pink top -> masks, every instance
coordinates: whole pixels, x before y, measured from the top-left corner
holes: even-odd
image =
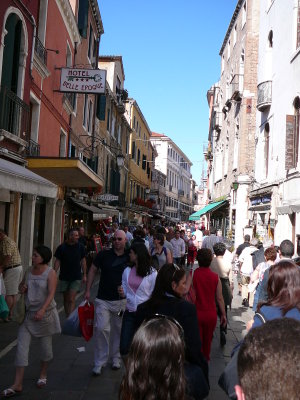
[[[136,272],[136,267],[132,267],[128,278],[128,283],[130,287],[133,291],[135,294],[138,289],[143,279],[143,278],[137,275]]]

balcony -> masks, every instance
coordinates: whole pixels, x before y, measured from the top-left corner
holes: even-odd
[[[23,101],[13,92],[6,87],[2,87],[0,93],[0,129],[5,131],[11,134],[20,139],[24,140],[28,140],[29,134],[30,110],[29,106]]]
[[[232,79],[230,83],[231,87],[231,95],[230,97],[232,100],[241,101],[243,92],[243,90],[244,76],[240,74],[235,74]]]
[[[261,112],[262,112],[266,109],[271,106],[272,100],[272,81],[267,81],[260,83],[257,87],[258,91],[257,104],[257,109]]]
[[[222,124],[222,112],[215,112],[214,117],[213,125],[213,129],[219,132],[220,130],[221,132]]]
[[[42,43],[36,35],[35,40],[35,51],[38,57],[44,64],[45,65],[47,65],[47,51],[45,47],[44,47]]]
[[[39,157],[40,155],[40,145],[34,141],[30,139],[27,146],[25,151],[27,156],[35,157]]]

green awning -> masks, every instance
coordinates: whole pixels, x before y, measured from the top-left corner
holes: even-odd
[[[228,200],[224,200],[222,201],[215,202],[207,205],[205,207],[189,216],[189,220],[194,221],[199,220],[201,216],[209,212],[211,212],[220,207]]]

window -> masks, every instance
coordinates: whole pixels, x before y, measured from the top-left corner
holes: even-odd
[[[109,133],[110,129],[110,110],[108,107],[107,114],[107,130]]]
[[[118,125],[118,130],[117,141],[120,145],[121,143],[121,138],[122,140],[121,133],[121,125]]]
[[[136,132],[138,132],[138,128],[139,124],[137,120],[136,122]]]
[[[141,152],[140,154],[140,149],[138,149],[137,154],[137,164],[139,167],[140,163],[140,158]]]
[[[92,60],[94,51],[93,46],[94,48],[94,36],[92,27],[90,24],[89,44],[88,42],[88,57],[91,62]]]
[[[93,104],[91,100],[89,100],[88,115],[87,127],[88,133],[91,133],[92,132],[93,124]]]
[[[126,140],[126,146],[125,151],[126,149],[126,154],[130,153],[129,152],[129,138],[127,135]]]
[[[88,17],[89,1],[89,0],[79,0],[78,17],[78,26],[79,32],[82,37],[87,38]]]
[[[135,129],[136,123],[136,118],[134,115],[133,122],[133,129]]]
[[[243,6],[242,15],[242,29],[246,23],[247,13],[247,5],[246,0]]]
[[[72,53],[69,45],[67,42],[66,57],[66,67],[72,67]]]
[[[264,151],[265,169],[265,176],[267,179],[268,175],[269,157],[269,148],[270,132],[270,128],[269,123],[267,123],[265,124],[264,133],[264,142],[265,140],[264,147]]]
[[[116,138],[115,131],[115,121],[116,123],[115,115],[112,115],[112,120],[111,129],[111,133],[112,137]]]
[[[225,63],[224,54],[222,55],[221,64],[221,72],[223,73],[225,65]]]
[[[48,4],[48,0],[40,0],[39,5],[39,9],[38,26],[38,30],[37,35],[42,44],[45,45],[46,30],[47,22],[47,14]]]
[[[136,152],[136,148],[134,140],[132,143],[132,148],[131,153],[132,159],[135,159]]]
[[[271,30],[268,35],[268,39],[269,47],[272,48],[273,46],[273,31]]]
[[[297,30],[296,35],[297,33],[296,38],[296,48],[298,49],[300,46],[300,0],[298,0],[298,4],[297,17]]]
[[[146,159],[146,155],[143,154],[142,161],[142,169],[145,170],[146,170],[146,163],[147,165]]]
[[[65,157],[66,155],[66,140],[67,136],[65,132],[62,130],[60,131],[60,135],[59,152],[59,157]]]
[[[233,35],[233,47],[236,43],[237,39],[237,23],[234,28]]]
[[[83,125],[86,129],[87,125],[87,121],[88,109],[88,96],[86,93],[84,96],[83,114]]]
[[[299,149],[298,151],[299,143],[299,137],[300,107],[300,98],[297,96],[294,100],[293,104],[294,108],[294,115],[286,115],[286,138],[285,161],[285,166],[286,170],[297,167],[298,159]]]
[[[31,120],[30,135],[30,139],[38,143],[39,122],[40,110],[40,100],[32,93],[30,93],[30,110]]]
[[[229,39],[227,49],[227,60],[229,60],[231,52],[231,43]]]
[[[239,131],[237,128],[234,137],[234,146],[233,163],[232,170],[236,170],[238,165],[238,159],[239,141]]]

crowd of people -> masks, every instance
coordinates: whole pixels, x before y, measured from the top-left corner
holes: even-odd
[[[150,228],[140,226],[131,231],[128,226],[119,226],[115,223],[106,228],[106,239],[109,244],[105,249],[98,251],[91,247],[83,228],[70,230],[65,241],[55,250],[53,268],[49,266],[52,256],[51,250],[45,246],[38,246],[33,250],[32,267],[24,274],[17,245],[0,229],[0,275],[5,291],[5,299],[9,312],[3,323],[12,320],[18,296],[24,297],[26,310],[19,329],[15,362],[16,370],[14,383],[2,392],[2,397],[11,397],[22,392],[24,371],[27,365],[31,337],[39,338],[41,350],[41,369],[36,385],[40,388],[47,384],[47,366],[52,357],[52,336],[61,332],[54,296],[57,289],[62,294],[66,318],[76,309],[75,298],[83,284],[85,300],[94,301],[95,310],[94,325],[94,365],[92,371],[93,376],[101,376],[102,369],[108,365],[114,370],[119,370],[124,361],[125,373],[120,388],[119,399],[124,400],[134,400],[155,398],[160,399],[205,399],[210,391],[209,368],[211,346],[219,315],[220,323],[220,345],[225,346],[226,340],[228,311],[231,307],[234,286],[234,272],[237,276],[238,293],[241,297],[241,307],[249,307],[263,315],[267,322],[263,324],[258,314],[253,314],[253,319],[246,325],[249,332],[240,349],[238,365],[240,384],[235,386],[237,399],[252,399],[246,374],[249,369],[245,360],[254,357],[260,358],[261,354],[252,355],[248,348],[256,339],[248,340],[256,331],[272,335],[268,325],[275,320],[300,320],[300,268],[291,260],[294,254],[294,244],[286,239],[277,247],[270,242],[263,244],[246,234],[243,242],[234,252],[231,244],[213,227],[208,231],[192,224],[184,224],[173,227],[158,226]],[[95,277],[99,272],[100,278],[96,298],[92,300],[91,291]],[[87,257],[91,251],[94,256],[91,263],[87,263]],[[264,341],[263,334],[258,333],[257,340]],[[295,325],[289,331],[296,331],[300,329]]]

